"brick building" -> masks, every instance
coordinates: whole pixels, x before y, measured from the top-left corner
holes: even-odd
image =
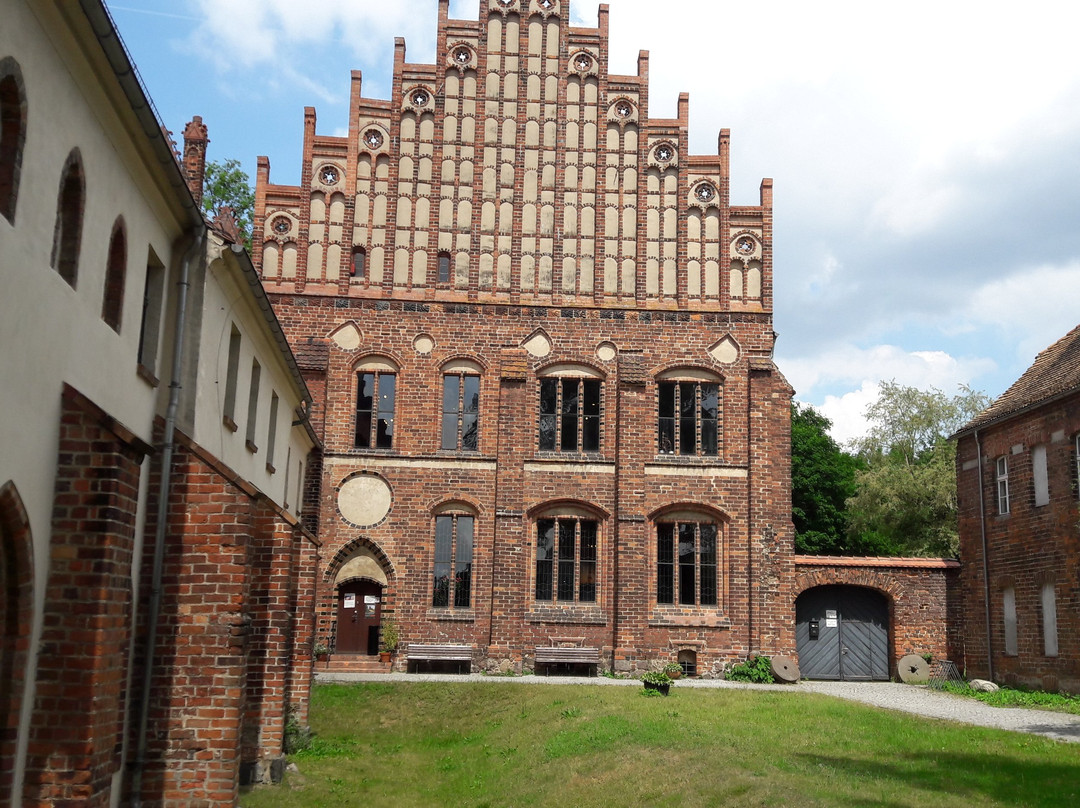
[[[1079,326],[1039,354],[1034,363],[1000,398],[958,432],[957,470],[963,597],[967,613],[967,672],[1006,683],[1080,693],[1080,510],[1078,506],[1078,475],[1080,471],[1080,330]]]
[[[365,98],[360,73],[353,73],[347,136],[317,134],[315,110],[306,109],[300,186],[273,185],[268,160],[259,158],[254,259],[315,399],[313,420],[324,442],[317,513],[320,540],[318,635],[335,649],[331,664],[373,653],[388,618],[401,630],[400,667],[456,651],[479,668],[530,669],[555,646],[582,649],[568,656],[628,671],[677,657],[705,675],[752,651],[794,653],[793,533],[790,518],[789,413],[792,390],[773,363],[772,181],[763,180],[758,205],[735,206],[729,202],[729,133],[721,130],[716,155],[688,152],[689,100],[682,95],[674,120],[650,116],[648,53],[640,53],[636,76],[608,73],[608,8],[594,29],[570,27],[568,0],[481,0],[479,21],[451,20],[445,0],[439,3],[436,64],[410,64],[403,41],[396,42],[391,99]]]
[[[0,605],[0,805],[235,805],[240,777],[264,778],[282,757],[285,716],[306,717],[314,607],[314,538],[300,523],[303,475],[315,438],[305,420],[310,397],[246,252],[206,225],[197,202],[208,136],[197,117],[184,131],[184,169],[166,137],[100,0],[5,1],[0,36],[0,268],[5,287],[0,307]]]

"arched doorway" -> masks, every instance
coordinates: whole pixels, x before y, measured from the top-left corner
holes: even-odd
[[[340,584],[337,591],[337,608],[335,653],[377,655],[379,651],[379,637],[382,613],[384,587],[377,582],[367,579],[354,579]]]
[[[796,636],[801,673],[805,678],[814,679],[856,681],[861,680],[888,680],[890,669],[888,631],[888,601],[883,593],[863,587],[841,585],[818,586],[803,592],[796,601]]]

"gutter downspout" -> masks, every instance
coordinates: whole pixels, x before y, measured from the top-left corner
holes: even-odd
[[[978,480],[981,543],[982,545],[982,561],[984,584],[984,599],[988,674],[989,680],[994,681],[994,673],[991,631],[991,589],[988,571],[988,544],[986,532],[986,516],[984,500],[981,440],[978,429],[974,433],[977,448]]]
[[[177,307],[169,398],[166,412],[161,461],[161,474],[157,504],[152,579],[147,622],[147,637],[142,686],[138,711],[137,747],[133,766],[131,784],[131,807],[138,808],[141,804],[142,777],[146,761],[151,686],[154,672],[154,661],[160,614],[165,542],[167,535],[167,520],[171,490],[171,468],[175,446],[176,419],[182,385],[181,380],[191,262],[205,247],[206,228],[204,223],[193,230],[194,238],[182,261],[180,277],[177,282]]]

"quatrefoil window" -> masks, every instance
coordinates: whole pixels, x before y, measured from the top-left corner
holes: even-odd
[[[738,252],[745,254],[749,254],[753,252],[755,248],[755,244],[753,240],[747,236],[738,240],[736,246]]]
[[[454,61],[459,64],[464,65],[468,64],[472,57],[471,51],[466,47],[462,46],[454,49],[452,56]]]
[[[554,6],[554,0],[537,0],[539,6],[545,10],[550,9]]]
[[[339,181],[340,177],[339,173],[336,167],[332,166],[325,166],[320,169],[319,176],[322,182],[327,185],[334,185]]]
[[[618,117],[623,118],[629,117],[634,111],[632,104],[627,101],[619,101],[615,107],[615,112]]]
[[[588,71],[592,66],[593,62],[591,57],[584,53],[580,53],[575,57],[574,64],[577,70],[582,71]]]
[[[656,148],[654,153],[656,161],[663,163],[669,162],[674,158],[675,154],[674,148],[668,144],[662,144]]]
[[[694,193],[697,199],[702,202],[709,202],[716,196],[716,189],[709,183],[705,182],[700,184],[695,190]]]
[[[411,100],[414,105],[418,107],[424,107],[430,102],[430,95],[427,90],[421,89],[417,89],[411,96]]]
[[[279,215],[273,219],[271,226],[274,232],[282,235],[288,233],[291,228],[291,222],[287,217]]]

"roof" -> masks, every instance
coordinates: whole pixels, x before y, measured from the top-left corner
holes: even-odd
[[[1014,416],[1048,401],[1080,390],[1080,324],[1063,337],[1040,353],[1030,367],[1009,389],[956,433],[956,437]]]

